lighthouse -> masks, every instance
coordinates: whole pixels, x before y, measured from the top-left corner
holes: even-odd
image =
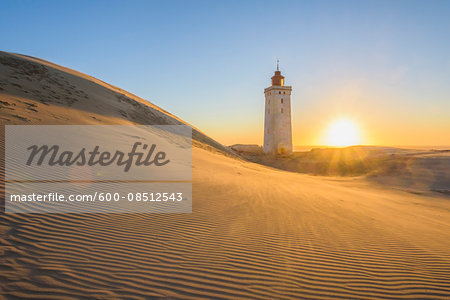
[[[277,61],[277,69],[271,79],[271,86],[264,90],[265,96],[265,113],[264,136],[264,153],[269,154],[273,154],[288,155],[292,154],[292,140],[291,117],[291,96],[292,86],[284,86],[284,78],[279,70],[279,66]]]

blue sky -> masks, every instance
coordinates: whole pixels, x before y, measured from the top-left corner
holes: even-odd
[[[125,89],[170,111],[223,143],[262,143],[264,100],[263,89],[269,85],[276,59],[280,59],[281,71],[286,77],[286,84],[293,86],[292,108],[294,144],[302,145],[321,144],[323,132],[334,119],[341,117],[349,118],[359,124],[363,136],[362,143],[400,145],[450,145],[450,1],[183,1],[2,1],[0,12],[0,50],[36,56],[78,70]]]

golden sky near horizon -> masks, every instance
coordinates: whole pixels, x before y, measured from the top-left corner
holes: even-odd
[[[401,146],[450,146],[450,101],[444,106],[432,102],[415,100],[409,104],[408,94],[403,98],[390,94],[364,88],[356,83],[337,88],[326,87],[318,93],[311,88],[304,91],[299,91],[293,83],[293,95],[291,99],[292,113],[293,146],[317,145],[332,146],[341,146],[357,144],[370,145]],[[258,100],[262,102],[252,115],[246,117],[242,114],[237,113],[233,124],[227,127],[221,126],[220,120],[204,123],[204,119],[200,117],[200,124],[192,122],[212,137],[226,145],[239,143],[246,144],[263,144],[264,101],[263,96]],[[352,136],[350,141],[348,135]]]
[[[314,123],[310,123],[306,120],[300,121],[293,121],[293,146],[309,146],[313,145],[330,146],[363,145],[406,146],[450,146],[450,135],[447,128],[435,128],[431,125],[422,124],[418,123],[416,128],[409,128],[403,124],[390,126],[387,124],[375,124],[371,127],[370,122],[349,116],[339,115],[328,120],[319,120]],[[233,130],[240,131],[239,125],[226,131],[225,128],[210,128],[206,133],[223,144],[230,145],[239,143],[244,144],[257,144],[262,145],[263,141],[263,132],[258,128],[247,128],[247,130],[237,135],[231,132]],[[348,120],[354,124],[358,137],[348,144],[344,142],[349,139],[344,138],[341,144],[333,144],[330,140],[330,131],[334,133],[340,132],[332,127],[342,119]],[[339,140],[339,136],[331,141]],[[436,143],[437,139],[443,142]],[[345,136],[346,132],[341,133]]]

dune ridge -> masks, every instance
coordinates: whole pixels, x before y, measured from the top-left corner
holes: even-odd
[[[211,147],[228,154],[233,155],[227,148],[184,121],[150,102],[140,98],[133,94],[95,78],[71,69],[60,66],[44,60],[27,56],[0,51],[0,124],[44,124],[49,125],[66,124],[116,124],[129,125],[133,124],[152,125],[171,125],[184,124],[193,127],[193,141],[196,146]]]
[[[1,251],[0,293],[4,298],[67,299],[91,298],[104,299],[295,299],[301,298],[330,299],[418,298],[448,299],[450,294],[450,204],[447,198],[414,194],[388,189],[351,178],[317,177],[274,169],[234,157],[199,132],[193,152],[193,214],[6,214],[0,213],[0,237]],[[121,115],[119,110],[127,108],[133,111],[134,104],[118,101],[115,92],[99,83],[85,83],[94,80],[78,73],[62,72],[58,78],[72,84],[75,90],[84,91],[88,98],[76,95],[74,102],[64,100],[65,89],[57,90],[61,99],[54,97],[44,105],[38,93],[27,98],[38,86],[33,73],[8,81],[1,74],[0,100],[11,105],[2,104],[0,115],[3,124],[134,124],[142,115]],[[151,105],[147,115],[154,122],[179,122]],[[0,73],[9,75],[21,66],[3,66],[0,59]],[[42,61],[21,56],[20,60],[45,65]],[[4,152],[0,161],[0,175],[4,178]],[[0,194],[4,202],[4,188],[2,184]],[[40,92],[51,95],[52,88]],[[2,136],[0,149],[4,149]]]

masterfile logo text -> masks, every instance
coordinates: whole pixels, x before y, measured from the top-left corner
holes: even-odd
[[[111,125],[63,125],[59,126],[7,125],[5,137],[6,168],[5,172],[6,192],[14,201],[6,201],[6,212],[191,212],[192,152],[192,129],[187,125],[133,126]],[[152,205],[136,205],[137,202],[153,202]],[[105,203],[110,203],[106,208]]]

